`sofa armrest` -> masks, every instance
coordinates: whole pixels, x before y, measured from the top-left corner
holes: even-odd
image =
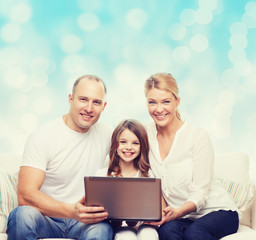
[[[255,193],[254,199],[252,203],[251,210],[251,228],[255,230],[256,230],[256,195]]]

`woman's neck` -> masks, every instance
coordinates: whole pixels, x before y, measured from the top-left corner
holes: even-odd
[[[158,134],[158,135],[167,136],[175,135],[179,128],[180,129],[181,127],[184,123],[185,122],[177,118],[174,118],[172,122],[167,125],[162,127],[160,126],[156,126]]]

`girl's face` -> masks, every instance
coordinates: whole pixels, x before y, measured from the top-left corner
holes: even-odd
[[[122,160],[128,163],[129,162],[131,162],[139,155],[140,151],[140,144],[139,140],[135,134],[129,130],[127,129],[125,129],[120,135],[118,144],[117,153],[121,159]]]
[[[160,90],[155,88],[151,88],[147,93],[147,100],[148,110],[150,115],[158,126],[163,127],[168,126],[176,116],[176,110],[179,104],[180,100],[181,99],[176,99],[172,93],[164,90]]]

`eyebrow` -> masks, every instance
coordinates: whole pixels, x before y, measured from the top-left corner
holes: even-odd
[[[119,138],[119,142],[121,140],[126,140],[127,142],[127,139],[125,138]],[[139,140],[137,139],[132,140],[134,143],[134,141],[138,141],[139,143]]]
[[[170,98],[164,98],[166,99],[161,99],[161,101],[170,100],[172,99]],[[148,98],[148,100],[151,100],[156,101],[156,100],[152,98]]]
[[[80,98],[84,98],[89,99],[89,97],[85,96],[81,96],[83,95],[77,97]],[[93,99],[93,101],[97,101],[102,102],[104,101],[100,99]]]

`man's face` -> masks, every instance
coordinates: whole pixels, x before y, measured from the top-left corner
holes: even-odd
[[[105,94],[103,84],[94,80],[86,79],[82,79],[76,87],[73,96],[71,94],[69,95],[70,111],[69,110],[67,125],[75,131],[83,133],[88,131],[91,126],[97,122],[101,114],[105,107],[106,103],[104,100]]]

